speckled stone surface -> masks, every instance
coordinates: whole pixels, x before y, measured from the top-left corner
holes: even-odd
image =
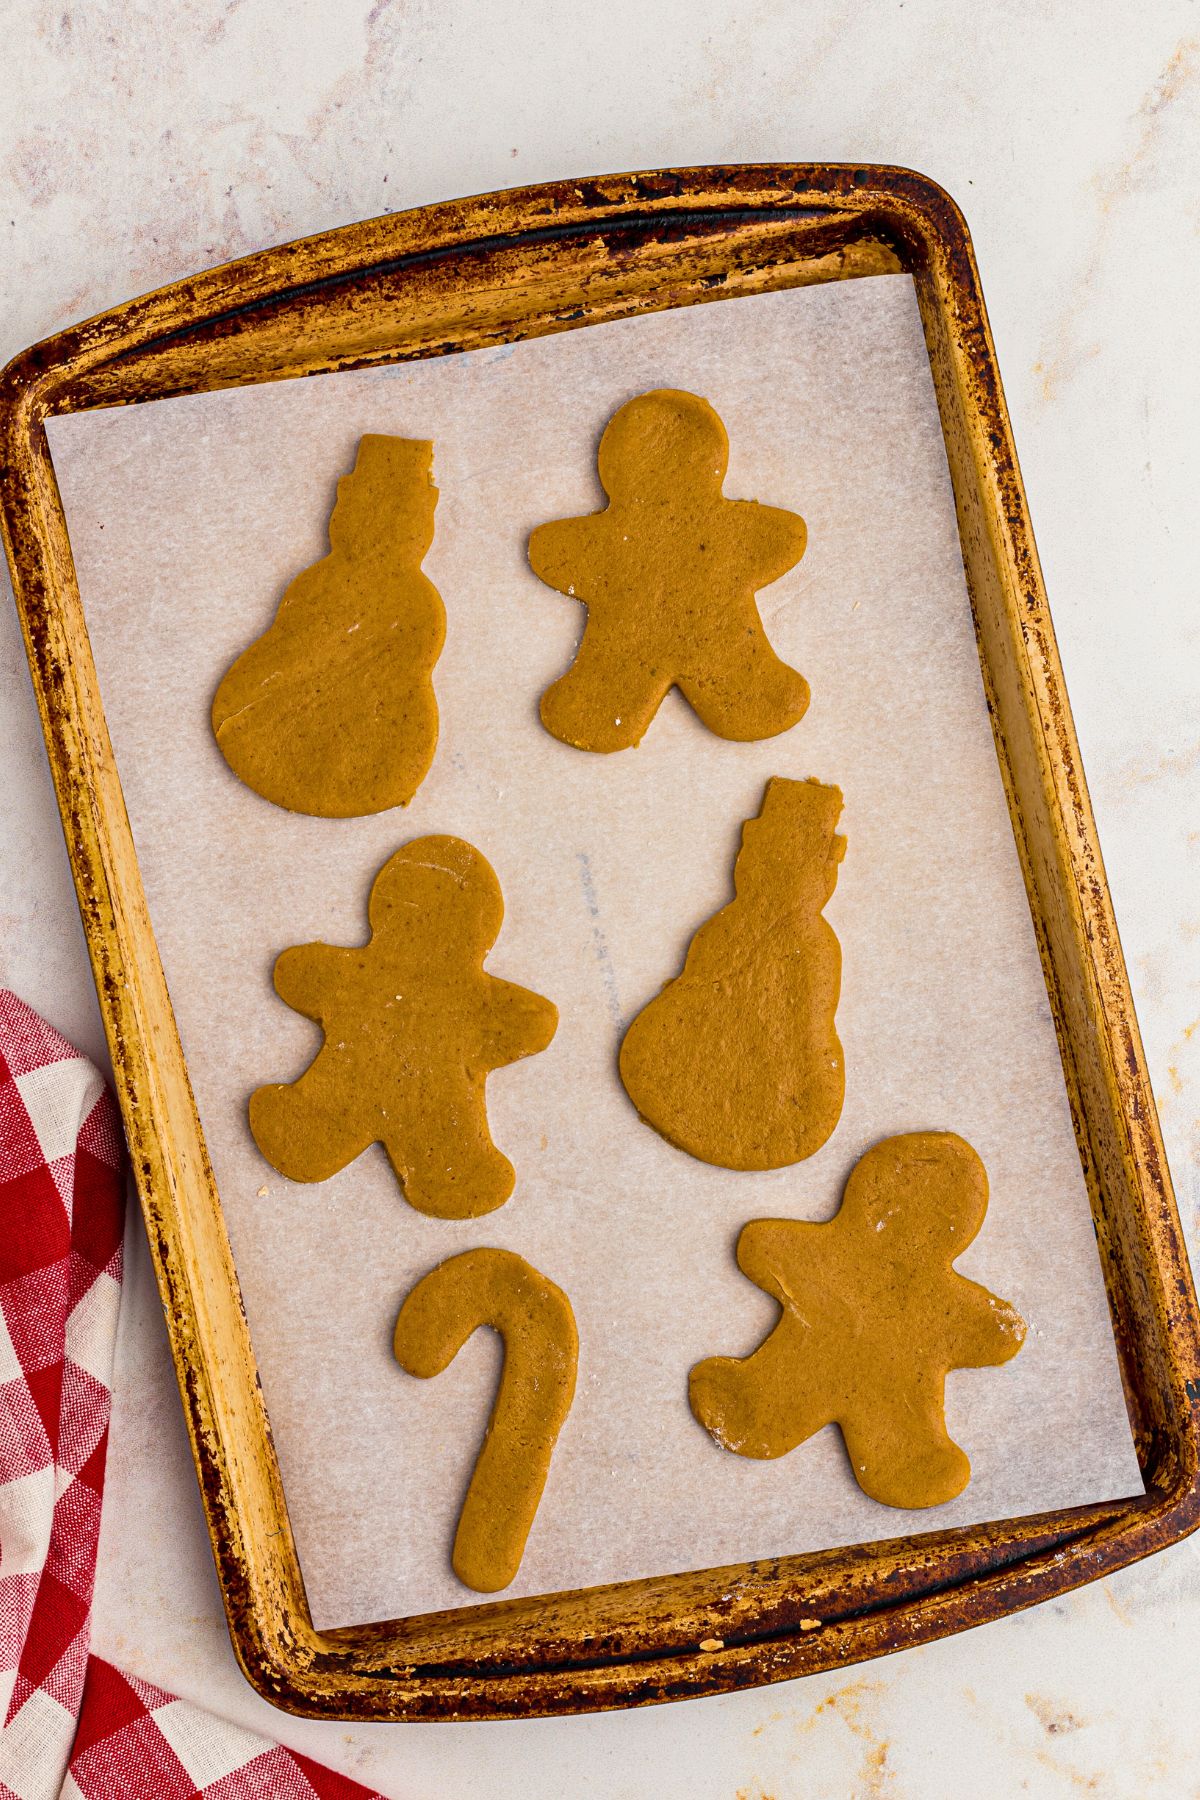
[[[1200,23],[1190,0],[1133,10],[1113,1],[1023,0],[979,10],[944,1],[616,0],[605,9],[427,0],[181,0],[177,6],[26,0],[5,19],[6,81],[0,108],[0,354],[150,287],[269,243],[433,199],[562,176],[684,162],[821,158],[909,163],[943,182],[965,208],[974,236],[1185,1226],[1200,1246],[1200,623],[1193,596],[1200,545],[1195,428],[1200,392],[1193,321],[1200,264]],[[1200,1540],[1030,1614],[856,1670],[758,1692],[623,1715],[518,1724],[350,1729],[285,1719],[256,1698],[238,1673],[227,1639],[140,1224],[132,1228],[97,1603],[96,1648],[128,1668],[285,1740],[402,1800],[443,1794],[469,1800],[848,1800],[1005,1800],[1016,1794],[1146,1800],[1200,1793],[1200,1718],[1193,1677],[1200,1651]],[[0,976],[94,1055],[101,1035],[14,613],[0,606]]]

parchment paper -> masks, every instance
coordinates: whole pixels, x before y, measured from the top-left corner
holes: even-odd
[[[900,275],[729,301],[390,370],[344,374],[50,421],[50,436],[142,873],[231,1233],[313,1612],[320,1627],[472,1602],[449,1570],[448,1549],[493,1392],[500,1347],[481,1332],[436,1381],[407,1377],[389,1354],[396,1310],[412,1283],[446,1255],[479,1244],[516,1249],[569,1292],[581,1331],[580,1383],[513,1593],[530,1593],[900,1534],[1141,1492],[1057,1050],[984,705],[942,441],[911,280]],[[884,1509],[857,1490],[833,1427],[778,1462],[754,1463],[718,1450],[686,1408],[687,1370],[705,1354],[747,1354],[776,1314],[733,1262],[738,1228],[754,1216],[829,1217],[855,1158],[881,1136],[921,1128],[951,1128],[973,1142],[990,1171],[991,1211],[960,1267],[1016,1304],[1031,1326],[1025,1349],[1007,1368],[951,1374],[947,1417],[975,1472],[957,1502],[919,1514]],[[363,941],[369,881],[395,847],[426,831],[465,835],[498,870],[508,911],[490,969],[554,998],[562,1017],[552,1048],[489,1080],[492,1131],[519,1171],[513,1200],[483,1221],[440,1222],[407,1207],[378,1146],[324,1185],[292,1186],[261,1160],[244,1121],[251,1089],[301,1072],[320,1035],[272,994],[272,960],[289,943]],[[702,393],[726,420],[733,452],[725,492],[799,510],[810,528],[804,561],[759,599],[773,643],[812,683],[810,712],[786,737],[744,746],[712,738],[673,694],[638,750],[602,757],[564,747],[539,727],[537,696],[570,661],[584,613],[536,581],[524,559],[531,526],[600,505],[595,446],[608,416],[629,396],[661,384]],[[692,931],[729,897],[738,834],[770,775],[815,776],[843,787],[848,851],[828,915],[842,942],[847,1101],[839,1129],[817,1157],[773,1174],[706,1168],[641,1125],[614,1072],[620,1029],[679,967]],[[408,809],[351,823],[287,816],[238,783],[214,746],[207,709],[230,660],[269,624],[288,579],[323,554],[334,487],[367,430],[434,439],[438,531],[426,566],[449,610],[447,644],[435,675],[442,735],[432,772]]]

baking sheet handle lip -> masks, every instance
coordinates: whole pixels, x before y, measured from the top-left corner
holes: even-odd
[[[919,1579],[894,1598],[847,1605],[840,1601],[831,1607],[815,1597],[814,1579],[823,1557],[862,1554],[865,1567],[871,1555],[903,1547],[918,1571],[922,1556],[942,1552],[948,1536],[968,1539],[986,1527],[963,1527],[961,1534],[930,1534],[847,1546],[844,1552],[819,1552],[801,1559],[793,1584],[777,1602],[820,1613],[822,1626],[842,1624],[920,1604],[929,1597],[965,1591],[1003,1575],[1022,1571],[1071,1545],[1084,1549],[1119,1525],[1126,1529],[1131,1514],[1145,1514],[1148,1519],[1168,1518],[1173,1529],[1183,1523],[1192,1531],[1200,1524],[1200,1497],[1194,1497],[1185,1480],[1164,1508],[1161,1497],[1142,1494],[1041,1516],[1045,1528],[1030,1538],[1012,1538],[991,1552],[972,1556],[959,1571],[922,1583]],[[431,1624],[468,1624],[462,1615],[477,1613],[481,1621],[512,1603],[501,1601],[490,1607],[469,1608],[319,1631],[315,1634],[322,1647],[337,1652],[367,1648],[374,1637],[384,1642],[402,1632],[410,1637]],[[696,1644],[683,1639],[677,1647],[645,1651],[598,1648],[593,1655],[582,1656],[573,1648],[554,1667],[581,1669],[692,1653]],[[732,1648],[794,1636],[804,1631],[803,1615],[795,1620],[731,1630],[724,1647]],[[760,1564],[683,1571],[699,1581],[708,1578],[715,1589],[736,1588],[745,1595]],[[480,1666],[461,1658],[408,1662],[397,1654],[396,1665],[424,1675],[463,1673]],[[535,1602],[628,1590],[632,1598],[643,1582],[634,1581],[603,1587],[530,1597],[530,1608]],[[721,1610],[697,1608],[700,1630],[720,1634]],[[529,1662],[488,1663],[489,1672],[516,1673],[529,1668]],[[903,1570],[892,1575],[892,1586],[898,1586]],[[766,1565],[768,1582],[778,1564]]]
[[[453,257],[483,255],[510,249],[525,249],[545,243],[568,241],[584,236],[660,231],[670,224],[703,224],[717,231],[734,220],[759,223],[769,220],[795,220],[808,225],[858,222],[860,215],[829,207],[784,206],[768,208],[749,206],[624,215],[604,226],[579,224],[547,225],[521,231],[484,235],[459,243],[420,249],[298,283],[205,317],[117,351],[111,361],[115,364],[181,345],[197,346],[208,335],[217,335],[223,326],[234,326],[262,312],[279,309],[308,298],[327,295],[337,289],[426,268]]]
[[[649,229],[690,219],[768,221],[775,216],[813,225],[842,222],[858,236],[869,235],[873,225],[886,225],[910,254],[925,262],[931,228],[943,242],[968,235],[962,213],[949,193],[932,179],[901,165],[764,163],[690,166],[571,179],[484,194],[378,216],[254,252],[154,290],[74,324],[18,353],[0,372],[0,410],[22,390],[34,393],[44,414],[52,411],[56,389],[99,367],[111,368],[149,350],[188,342],[222,318],[250,317],[263,307],[447,254],[460,254],[506,241],[521,246],[554,235],[565,238],[630,226],[639,218]],[[496,234],[479,228],[489,213],[521,218],[534,206],[572,215],[550,225],[538,219]],[[285,264],[302,256],[311,262],[331,258],[336,265],[300,284],[279,280]],[[421,227],[433,241],[387,255],[379,248]],[[153,320],[165,308],[185,311],[185,321],[168,333],[155,332]],[[264,290],[236,308],[221,305],[221,291],[248,287]],[[631,183],[645,201],[644,214],[636,215],[619,189]],[[346,251],[361,240],[361,261]],[[760,186],[737,185],[742,177],[753,177]],[[741,201],[718,197],[732,190]]]
[[[373,1718],[424,1722],[486,1720],[579,1713],[699,1696],[796,1677],[876,1658],[1034,1605],[1079,1586],[1080,1555],[1090,1562],[1087,1580],[1106,1575],[1187,1534],[1200,1522],[1200,1498],[1193,1489],[1168,1511],[1148,1497],[1119,1506],[1107,1524],[1055,1536],[1035,1550],[963,1579],[938,1584],[890,1605],[879,1603],[822,1618],[819,1631],[796,1624],[759,1634],[731,1632],[718,1649],[702,1650],[699,1643],[624,1653],[602,1660],[560,1659],[525,1665],[447,1660],[440,1664],[370,1662],[346,1669],[354,1650],[352,1632],[386,1631],[387,1626],[348,1628],[345,1632],[316,1634],[300,1656],[238,1658],[250,1682],[269,1702],[304,1716],[338,1719]],[[1129,1528],[1130,1513],[1146,1514],[1136,1535]],[[849,1650],[838,1641],[846,1633],[854,1637]],[[613,1677],[629,1677],[618,1692]],[[763,1651],[774,1653],[764,1667]]]
[[[937,1580],[890,1603],[877,1601],[821,1608],[821,1617],[781,1621],[756,1628],[735,1628],[722,1642],[722,1649],[734,1651],[805,1635],[814,1622],[826,1628],[921,1605],[931,1597],[965,1591],[982,1580],[1083,1541],[1095,1531],[1094,1524],[1052,1534],[1038,1541],[1036,1549],[1016,1547],[961,1575]],[[531,1666],[552,1667],[559,1672],[572,1673],[677,1659],[695,1654],[699,1643],[683,1641],[676,1645],[646,1649],[616,1648],[583,1655],[572,1645],[560,1656],[548,1657],[539,1665],[513,1659],[481,1662],[459,1657],[410,1663],[396,1656],[395,1669],[428,1679],[478,1675],[484,1665],[489,1679],[508,1679],[528,1674]],[[359,1648],[362,1632],[377,1628],[350,1627],[315,1633],[319,1644],[338,1653]],[[434,1620],[454,1620],[455,1612],[451,1611],[379,1624],[381,1633]],[[798,1579],[795,1601],[815,1614],[818,1603],[805,1600],[803,1583]],[[713,1568],[695,1573],[717,1577],[728,1572]],[[381,1663],[374,1672],[385,1676],[388,1667]],[[719,1618],[710,1622],[714,1635],[719,1631]],[[917,1549],[922,1540],[915,1538],[908,1541]]]

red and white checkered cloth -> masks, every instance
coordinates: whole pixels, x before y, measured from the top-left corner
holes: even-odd
[[[383,1800],[381,1795],[280,1746],[202,1711],[88,1654],[120,1283],[125,1190],[122,1140],[116,1108],[96,1070],[18,998],[0,989],[0,1800]]]

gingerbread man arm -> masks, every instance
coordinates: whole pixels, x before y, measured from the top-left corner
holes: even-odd
[[[545,584],[570,597],[585,601],[588,596],[576,591],[581,565],[590,566],[603,541],[605,513],[546,522],[534,529],[528,541],[528,559],[534,572]]]
[[[818,1257],[825,1241],[821,1226],[809,1222],[786,1219],[762,1218],[747,1222],[741,1229],[736,1248],[737,1265],[749,1279],[786,1307],[788,1301],[781,1271],[793,1262],[801,1263]]]
[[[483,1034],[483,1062],[490,1068],[497,1068],[544,1050],[552,1040],[558,1025],[558,1010],[552,1002],[528,988],[489,975],[485,972],[481,1023]]]
[[[1003,1364],[1015,1356],[1023,1344],[1027,1329],[1024,1321],[1013,1307],[979,1284],[960,1275],[956,1271],[952,1273],[951,1308],[946,1322],[949,1344],[955,1367],[983,1367]]]
[[[799,562],[806,550],[807,532],[805,521],[798,514],[754,501],[726,501],[731,509],[738,529],[731,537],[736,547],[736,564],[751,575],[753,587],[758,591],[779,579]]]
[[[277,995],[293,1010],[319,1023],[331,997],[336,993],[344,978],[343,972],[348,963],[361,952],[318,943],[288,947],[278,957],[274,966],[273,980]]]

